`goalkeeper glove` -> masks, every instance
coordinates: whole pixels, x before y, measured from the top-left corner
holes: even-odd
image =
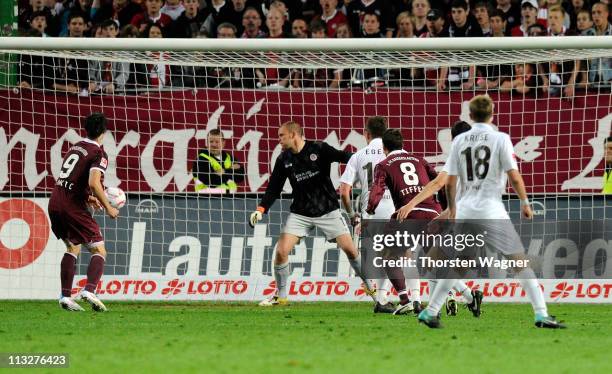
[[[256,211],[253,212],[250,216],[249,224],[253,229],[257,223],[263,218],[263,212],[265,211],[263,207],[258,207]]]

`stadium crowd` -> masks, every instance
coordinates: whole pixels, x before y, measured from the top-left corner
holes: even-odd
[[[611,12],[606,0],[590,3],[586,0],[279,0],[66,0],[19,0],[19,29],[21,35],[46,37],[147,38],[353,38],[512,37],[583,35],[612,35]],[[577,89],[609,87],[612,77],[612,58],[531,64],[472,66],[423,69],[343,69],[339,67],[323,69],[235,68],[219,67],[207,68],[165,64],[165,53],[153,53],[150,64],[143,64],[49,58],[38,56],[21,56],[19,66],[19,85],[24,88],[41,88],[77,93],[115,93],[180,87],[299,88],[342,88],[354,86],[386,86],[408,88],[501,90],[525,94],[539,92],[550,95],[572,97]]]

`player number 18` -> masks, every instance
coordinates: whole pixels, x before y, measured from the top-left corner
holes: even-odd
[[[473,154],[470,146],[460,153],[465,156],[466,160],[466,176],[468,181],[474,181],[474,173],[477,178],[481,180],[486,178],[489,170],[489,161],[491,156],[491,152],[489,147],[485,145],[480,145],[474,149]],[[472,154],[475,161],[474,163],[472,159]]]

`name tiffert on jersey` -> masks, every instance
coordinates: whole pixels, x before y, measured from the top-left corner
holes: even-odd
[[[422,191],[423,187],[421,186],[411,186],[401,190],[400,192],[402,195],[403,196],[414,193],[418,193]]]

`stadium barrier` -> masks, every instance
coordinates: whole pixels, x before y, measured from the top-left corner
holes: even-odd
[[[324,140],[341,149],[358,149],[365,145],[362,129],[368,115],[387,115],[391,127],[401,128],[409,150],[440,167],[446,159],[451,144],[450,125],[459,118],[468,121],[467,102],[474,92],[440,93],[390,90],[384,89],[369,93],[363,91],[293,92],[206,89],[156,93],[146,96],[101,96],[79,97],[33,90],[0,90],[0,141],[2,145],[0,163],[0,191],[50,191],[60,170],[64,150],[78,139],[81,117],[93,111],[103,111],[111,120],[110,136],[105,136],[104,147],[109,156],[109,170],[106,174],[105,185],[133,192],[168,192],[193,191],[190,169],[198,150],[205,147],[206,133],[215,128],[221,128],[228,139],[227,148],[235,151],[237,159],[246,163],[247,177],[239,191],[248,192],[263,191],[280,150],[276,132],[279,124],[294,118],[304,125],[307,139]],[[609,94],[591,94],[570,100],[549,97],[539,98],[491,93],[497,112],[494,120],[500,130],[510,134],[529,193],[598,192],[602,189],[603,159],[603,143],[612,129],[612,113]],[[332,179],[338,186],[339,170],[332,170]]]

